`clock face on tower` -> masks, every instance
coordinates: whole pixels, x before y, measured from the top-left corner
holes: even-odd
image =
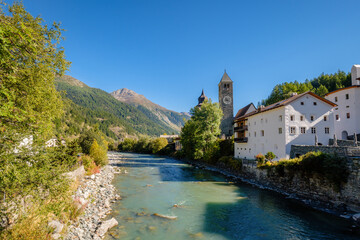
[[[230,104],[232,100],[230,96],[224,96],[223,99],[224,104]]]

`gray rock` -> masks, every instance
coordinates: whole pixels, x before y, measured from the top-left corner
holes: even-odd
[[[100,226],[97,230],[96,232],[100,237],[104,236],[107,231],[118,224],[117,220],[114,218],[110,218],[112,219],[102,222]]]

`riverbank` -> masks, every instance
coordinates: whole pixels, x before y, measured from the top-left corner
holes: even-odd
[[[67,234],[64,239],[69,240],[73,240],[78,239],[82,240],[95,239],[102,239],[104,236],[107,230],[116,225],[117,225],[117,221],[113,219],[106,220],[106,217],[112,212],[111,204],[116,201],[121,199],[120,195],[116,193],[116,190],[112,183],[115,174],[121,174],[121,168],[114,166],[122,161],[120,155],[115,155],[110,152],[108,154],[109,160],[109,164],[103,167],[99,173],[87,176],[83,179],[77,190],[72,197],[77,204],[78,211],[85,211],[77,221],[72,223],[68,228]]]
[[[324,188],[331,192],[309,194],[306,189],[298,190],[299,187],[304,188],[303,184],[298,184],[298,186],[293,186],[290,181],[285,184],[283,183],[284,179],[280,179],[278,186],[273,183],[278,182],[270,177],[272,173],[270,173],[265,170],[257,169],[256,164],[245,164],[242,168],[241,172],[235,172],[225,167],[217,165],[216,166],[207,164],[202,162],[187,160],[189,159],[177,159],[179,160],[200,168],[220,173],[224,175],[232,178],[236,181],[239,181],[247,183],[262,189],[267,189],[279,193],[289,199],[297,201],[303,205],[310,207],[314,209],[347,219],[353,222],[354,231],[360,232],[360,215],[357,206],[348,206],[341,201],[340,200],[336,201],[331,200],[327,195],[334,194],[334,190],[330,188]],[[315,182],[314,179],[309,179],[309,183],[313,189],[312,191],[316,190]],[[314,195],[321,195],[323,199],[319,199],[319,197]],[[324,182],[319,182],[316,184],[324,184]],[[289,186],[294,188],[289,191]],[[335,192],[335,194],[341,194]]]

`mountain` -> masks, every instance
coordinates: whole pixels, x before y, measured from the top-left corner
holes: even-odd
[[[145,135],[152,136],[158,136],[165,133],[170,134],[175,131],[167,124],[158,121],[153,121],[149,116],[151,113],[146,114],[133,105],[118,101],[108,93],[100,89],[92,88],[78,80],[70,76],[65,76],[56,78],[56,89],[62,93],[65,111],[64,119],[59,119],[56,123],[58,133],[66,135],[76,135],[85,129],[91,126],[98,125],[99,129],[105,134],[114,139],[126,137],[130,135],[135,136]]]
[[[189,119],[190,115],[186,113],[180,113],[173,111],[167,109],[159,105],[152,102],[145,97],[131,90],[123,88],[110,93],[113,97],[121,102],[133,105],[134,106],[155,122],[164,124],[175,131],[176,133],[180,132],[181,128],[184,124],[184,119]]]

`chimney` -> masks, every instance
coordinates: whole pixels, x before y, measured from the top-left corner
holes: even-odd
[[[296,92],[293,92],[289,95],[292,97],[298,95]]]
[[[352,84],[353,86],[360,85],[360,65],[353,65],[351,70],[351,74]]]

